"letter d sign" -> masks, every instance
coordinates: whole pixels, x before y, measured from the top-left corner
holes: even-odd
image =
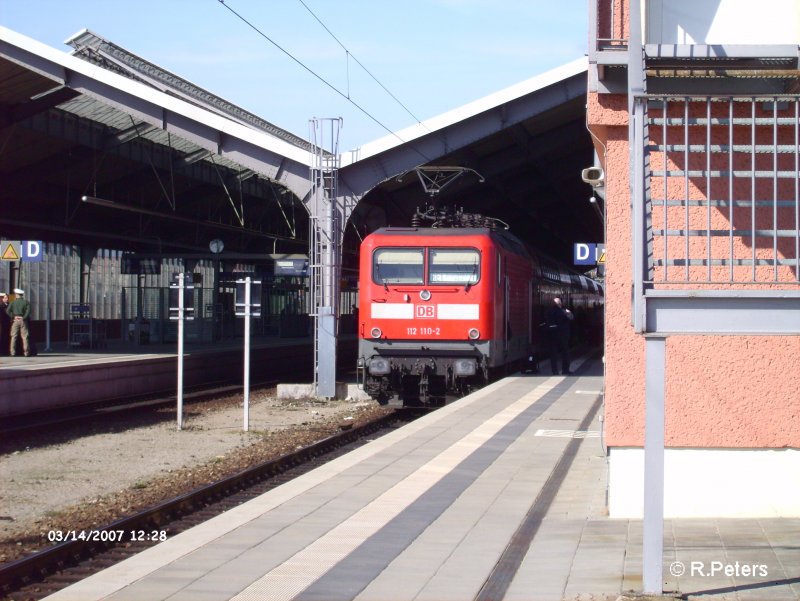
[[[574,265],[594,265],[596,262],[595,254],[596,244],[582,243],[574,243]]]
[[[42,243],[41,241],[22,241],[22,261],[29,262],[40,262],[43,260]]]

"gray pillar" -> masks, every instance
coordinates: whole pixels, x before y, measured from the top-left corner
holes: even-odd
[[[665,337],[646,337],[645,419],[644,476],[643,562],[643,593],[648,594],[661,594],[663,590],[663,532],[664,510],[664,445],[665,357]]]
[[[317,290],[313,293],[317,300],[315,324],[316,372],[316,396],[334,399],[336,395],[336,356],[339,286],[339,267],[341,259],[341,246],[340,231],[336,222],[335,198],[321,204],[321,214],[318,220],[318,242],[316,252],[319,269],[317,276]]]
[[[89,293],[91,266],[97,252],[97,248],[80,246],[80,258],[81,268],[80,281],[79,302],[82,304],[87,304],[89,300]]]
[[[319,359],[317,378],[317,395],[321,397],[332,398],[336,397],[336,325],[337,321],[335,313],[331,307],[320,307],[316,327],[316,331]]]

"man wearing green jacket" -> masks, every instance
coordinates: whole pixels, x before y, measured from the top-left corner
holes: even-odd
[[[23,350],[26,357],[30,356],[30,347],[28,323],[31,305],[29,301],[24,298],[24,290],[16,288],[14,292],[16,296],[15,300],[11,302],[6,311],[11,320],[10,355],[15,357],[16,353],[16,344],[18,336],[22,335]]]

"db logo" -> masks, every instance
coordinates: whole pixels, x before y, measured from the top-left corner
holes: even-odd
[[[435,305],[415,305],[415,318],[421,318],[436,319],[436,309]]]

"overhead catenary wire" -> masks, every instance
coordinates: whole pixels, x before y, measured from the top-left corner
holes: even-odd
[[[218,2],[239,19],[248,26],[309,73],[332,90],[344,98],[370,119],[389,133],[398,139],[402,144],[407,142],[395,132],[385,125],[365,109],[353,100],[346,94],[314,71],[268,36],[252,23],[227,4],[225,0],[218,0]],[[415,151],[428,161],[432,160],[414,147]]]
[[[381,82],[373,75],[337,37],[313,11],[308,6],[303,0],[298,0],[314,18],[342,48],[345,52],[348,59],[351,58],[397,103],[419,124],[427,129],[418,117],[412,113],[410,109],[402,102]],[[348,64],[348,91],[349,89],[349,62]]]

